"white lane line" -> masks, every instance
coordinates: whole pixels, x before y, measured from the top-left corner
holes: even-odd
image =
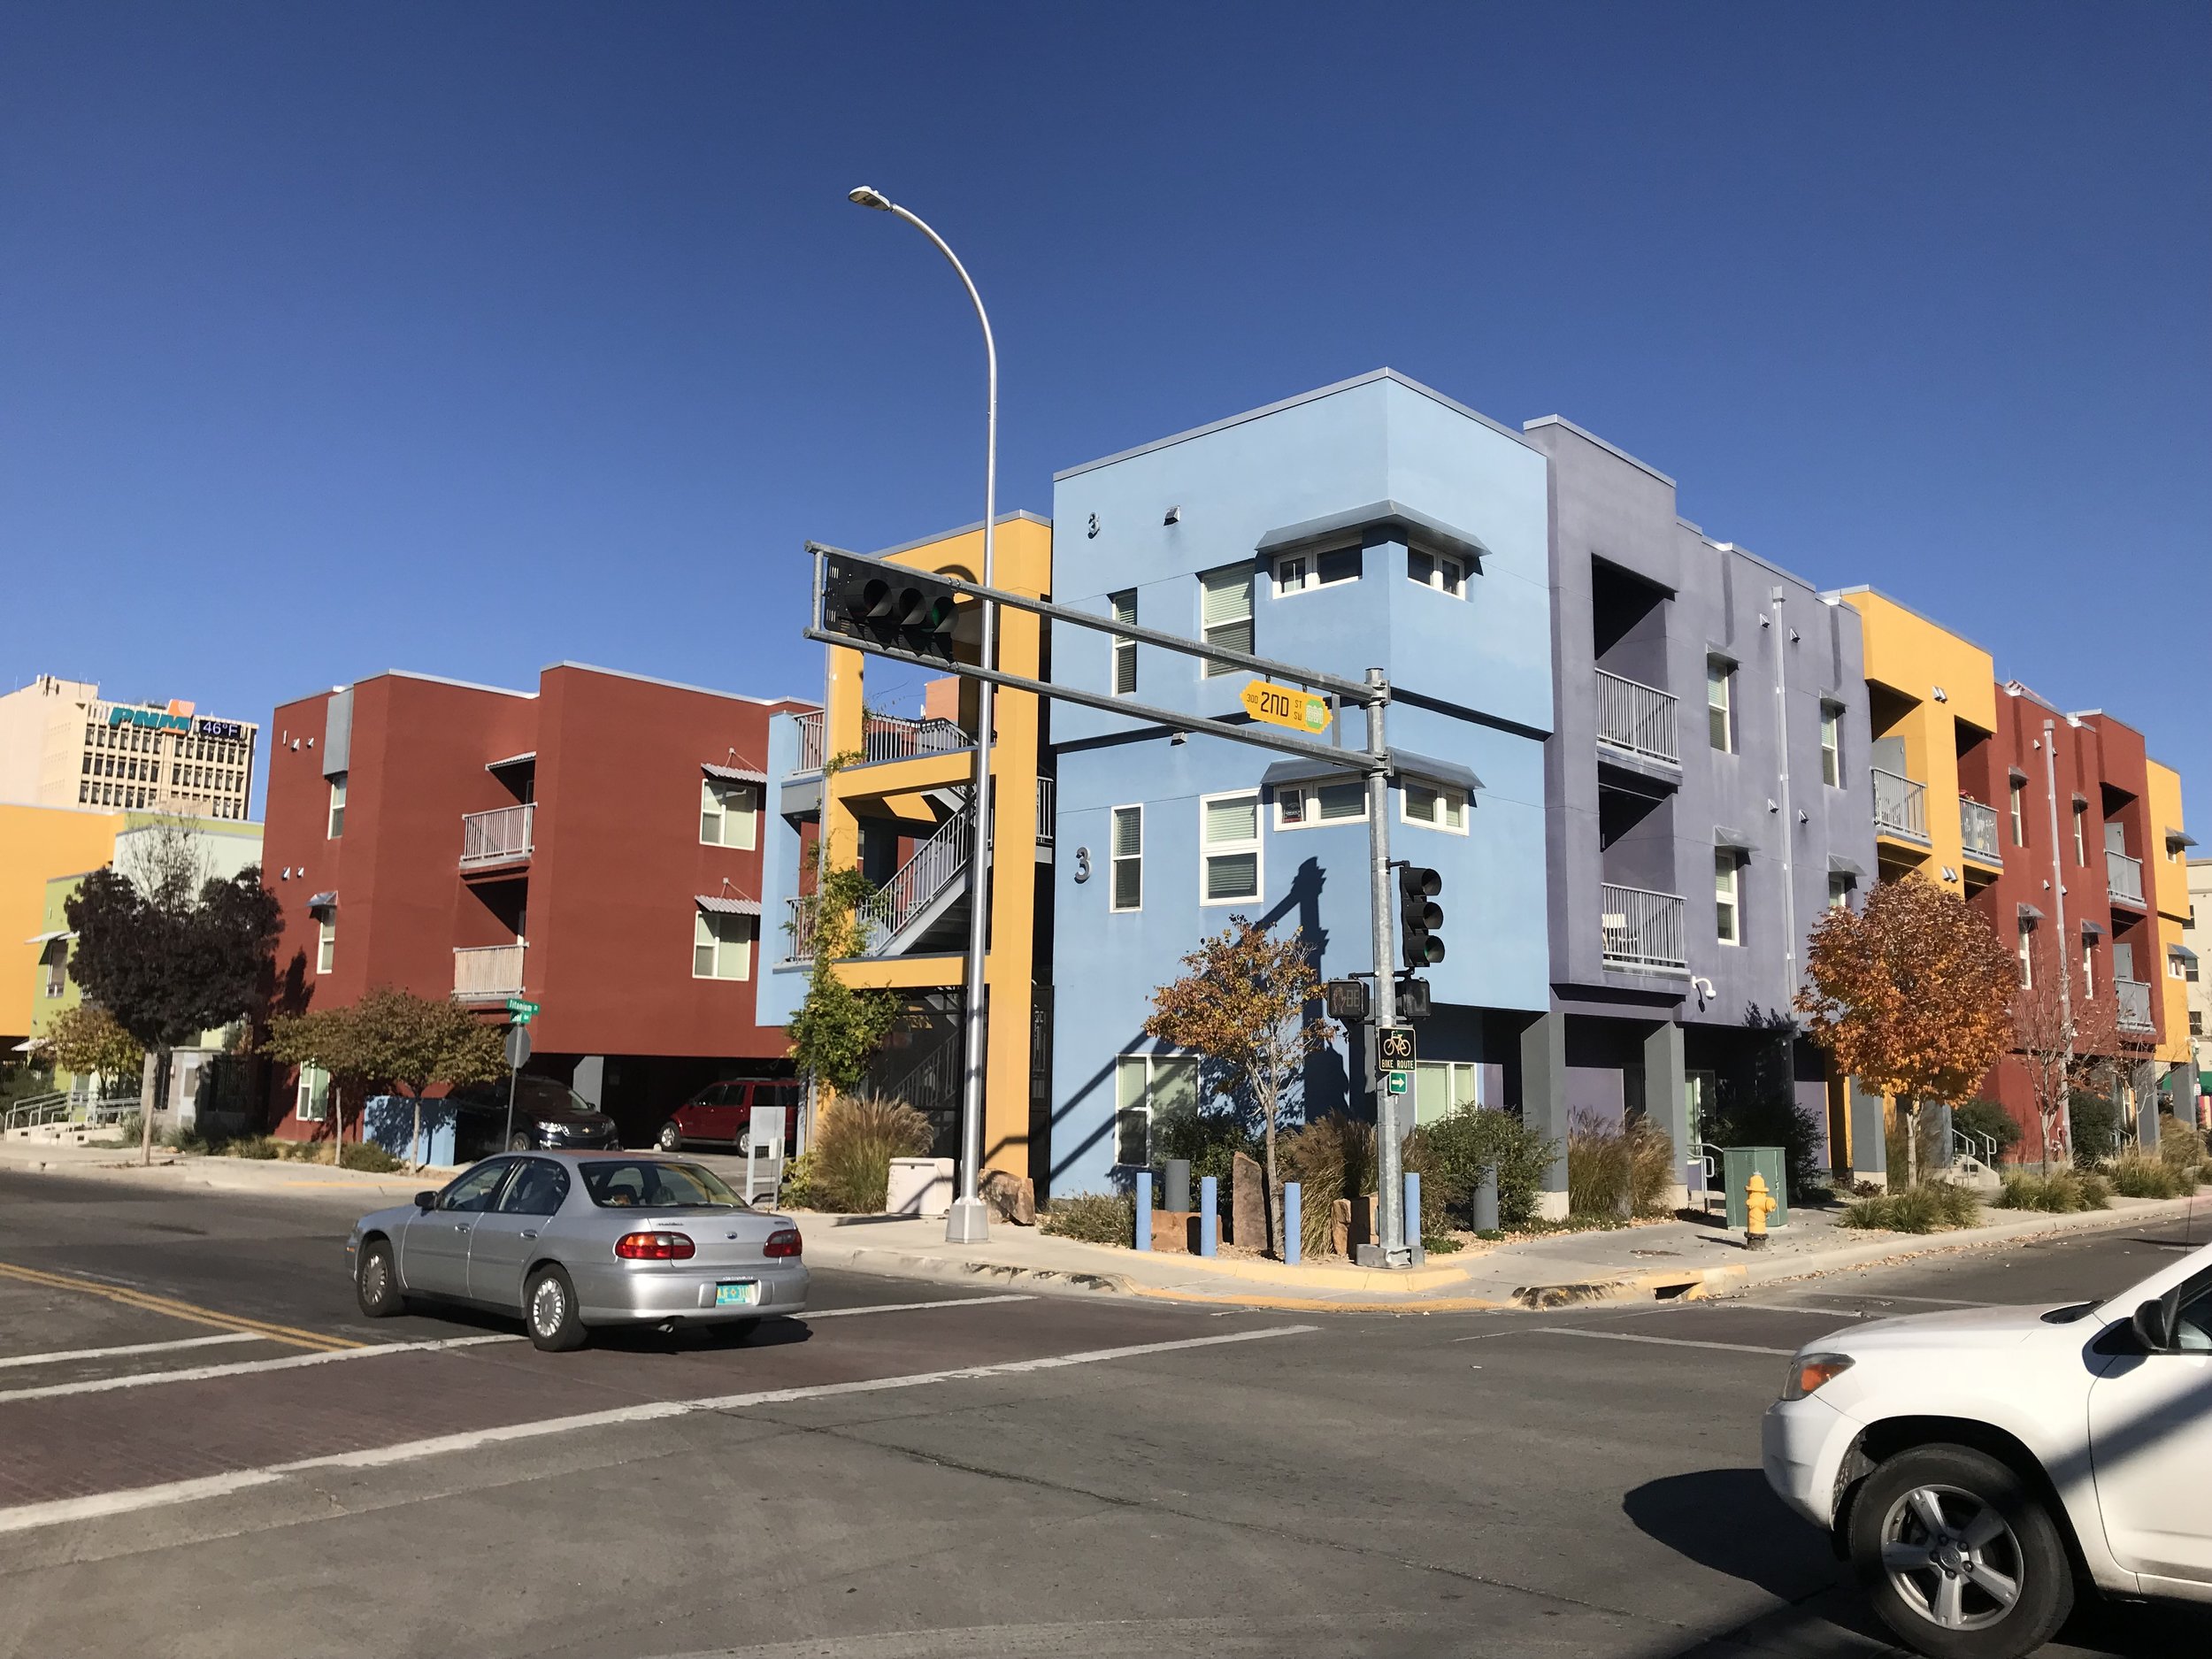
[[[13,1368],[122,1356],[157,1352],[278,1340],[251,1333],[241,1332],[187,1339],[0,1357],[0,1369]]]
[[[1724,1342],[1561,1327],[1532,1327],[1530,1333],[1703,1349],[1712,1349],[1767,1356],[1793,1356],[1798,1350]]]
[[[794,1317],[803,1322],[822,1318],[1025,1302],[1035,1299],[1033,1294],[1006,1294],[925,1302],[807,1310]]]
[[[1722,1301],[1715,1300],[1694,1304],[1701,1308],[1729,1308],[1805,1316],[1809,1315],[1828,1318],[1860,1319],[1879,1317],[1878,1314],[1861,1310],[1778,1303],[1769,1303],[1732,1300]]]
[[[388,1344],[301,1354],[267,1360],[182,1368],[0,1392],[0,1403],[58,1397],[280,1371],[396,1354],[426,1352],[524,1340],[520,1336],[499,1333],[426,1341]]]
[[[1832,1292],[1809,1289],[1805,1294],[1874,1302],[1901,1302],[1942,1307],[1987,1307],[2005,1305],[1987,1301],[1906,1295],[1871,1290],[1856,1291],[1840,1290]]]
[[[184,1503],[273,1484],[290,1475],[326,1469],[367,1469],[602,1427],[664,1420],[690,1415],[1016,1375],[1309,1333],[1318,1326],[1294,1325],[1204,1337],[1087,1351],[960,1369],[672,1402],[659,1402],[450,1434],[354,1452],[328,1455],[200,1479],[0,1509],[0,1534]],[[343,1351],[352,1353],[403,1351],[385,1348]]]

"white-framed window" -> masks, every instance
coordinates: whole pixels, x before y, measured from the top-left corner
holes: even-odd
[[[1113,695],[1132,695],[1137,689],[1137,643],[1133,640],[1113,637],[1112,641],[1112,658]],[[1109,595],[1109,603],[1112,620],[1126,626],[1136,626],[1138,619],[1138,595],[1135,589]]]
[[[326,1122],[329,1113],[329,1094],[332,1079],[328,1071],[316,1066],[302,1066],[297,1083],[296,1099],[296,1115],[301,1122]]]
[[[1110,911],[1132,912],[1141,910],[1143,889],[1143,808],[1141,804],[1114,807],[1110,811]]]
[[[2016,952],[2020,981],[2023,988],[2032,988],[2034,981],[2032,948],[2033,928],[2030,923],[2022,920],[2018,928]]]
[[[2093,940],[2085,935],[2082,946],[2082,963],[2083,995],[2085,999],[2095,995],[2095,956]]]
[[[1253,604],[1253,566],[1248,563],[1202,573],[1202,641],[1249,655],[1254,651]],[[1202,677],[1214,677],[1245,671],[1228,663],[1205,659],[1202,664]]]
[[[1460,790],[1407,780],[1400,787],[1401,821],[1460,834],[1467,833],[1467,796]]]
[[[742,981],[749,977],[756,918],[746,916],[695,910],[693,978]]]
[[[1478,1064],[1467,1062],[1417,1062],[1414,1085],[1416,1123],[1426,1123],[1440,1119],[1463,1105],[1481,1105],[1481,1068]]]
[[[700,843],[722,846],[749,851],[757,846],[760,799],[757,787],[750,783],[705,778],[702,781],[700,806]]]
[[[342,772],[330,779],[326,839],[339,839],[342,834],[346,808],[348,776]]]
[[[318,921],[317,972],[319,975],[334,972],[335,928],[334,918],[324,918]]]
[[[1841,710],[1835,704],[1824,703],[1821,705],[1820,744],[1823,782],[1829,787],[1840,787],[1842,776],[1840,751],[1840,728]]]
[[[1732,703],[1734,665],[1723,657],[1709,657],[1707,677],[1709,742],[1712,749],[1723,752],[1734,752],[1737,744]]]
[[[1150,1166],[1152,1125],[1163,1114],[1196,1110],[1200,1062],[1192,1056],[1119,1055],[1116,1063],[1115,1162],[1118,1166],[1142,1169]]]
[[[1281,785],[1275,789],[1275,822],[1277,829],[1288,830],[1335,823],[1363,823],[1367,817],[1367,791],[1363,780],[1351,779]]]
[[[1200,797],[1202,857],[1201,902],[1207,905],[1254,901],[1260,896],[1262,876],[1258,794],[1253,791]]]
[[[1317,553],[1307,552],[1286,556],[1276,561],[1273,571],[1276,596],[1281,597],[1359,580],[1362,574],[1363,549],[1355,545]]]
[[[2086,807],[2078,802],[2073,808],[2073,842],[2078,865],[2086,865],[2085,827]]]
[[[2170,954],[2168,958],[2170,978],[2178,980],[2185,979],[2189,977],[2186,972],[2185,961],[2179,955]]]
[[[1717,929],[1719,943],[1736,947],[1741,944],[1740,885],[1740,861],[1735,850],[1723,847],[1715,851],[1715,889]]]
[[[1432,554],[1421,549],[1408,549],[1408,574],[1410,580],[1453,597],[1465,599],[1466,562],[1455,556]]]
[[[2024,801],[2025,786],[2019,780],[2012,780],[2009,786],[2008,796],[2011,833],[2016,848],[2025,848]]]
[[[1831,909],[1847,908],[1854,890],[1853,879],[1846,872],[1831,872],[1828,882],[1828,904]]]

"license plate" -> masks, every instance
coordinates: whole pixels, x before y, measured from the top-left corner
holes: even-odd
[[[718,1282],[716,1292],[716,1305],[749,1305],[758,1302],[759,1286],[757,1281]]]

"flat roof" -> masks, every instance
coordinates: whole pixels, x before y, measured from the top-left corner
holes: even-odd
[[[1548,426],[1555,426],[1571,432],[1622,460],[1643,471],[1655,479],[1672,488],[1677,487],[1677,480],[1653,466],[1561,415],[1554,414],[1524,423],[1524,432]]]
[[[521,690],[398,668],[390,668],[361,676],[355,681],[303,694],[277,705],[279,709],[318,697],[340,694],[379,678],[396,678],[530,700],[539,697],[538,690]],[[541,673],[559,667],[624,679],[767,707],[795,703],[810,709],[818,706],[813,700],[787,695],[764,698],[696,686],[635,672],[565,659],[544,666]]]
[[[1994,659],[1994,654],[1978,641],[1960,633],[1955,628],[1929,616],[1890,594],[1869,584],[1855,584],[1828,590],[1822,595],[1840,598],[1855,594],[1867,594],[1881,599],[1933,627],[1955,638]]]
[[[980,532],[984,523],[979,519],[952,529],[910,541],[871,554],[872,557],[887,558],[964,535]],[[1022,521],[1036,524],[1048,529],[1053,526],[1050,518],[1023,509],[1015,509],[1000,514],[993,520],[994,526]]]

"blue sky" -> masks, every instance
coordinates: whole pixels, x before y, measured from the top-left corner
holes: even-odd
[[[2212,12],[2200,6],[1392,6],[86,5],[15,0],[0,19],[0,561],[10,601],[0,680],[55,671],[234,716],[389,665],[517,685],[565,657],[757,694],[817,691],[819,657],[800,639],[806,537],[875,548],[974,519],[980,511],[980,362],[972,319],[949,272],[914,233],[842,199],[865,180],[928,216],[962,251],[991,303],[1003,363],[1002,504],[1048,511],[1051,471],[1386,364],[1510,423],[1560,411],[1679,479],[1685,515],[1826,586],[1871,581],[1973,638],[2047,695],[2133,720],[2208,804],[2207,541],[2212,521]]]

